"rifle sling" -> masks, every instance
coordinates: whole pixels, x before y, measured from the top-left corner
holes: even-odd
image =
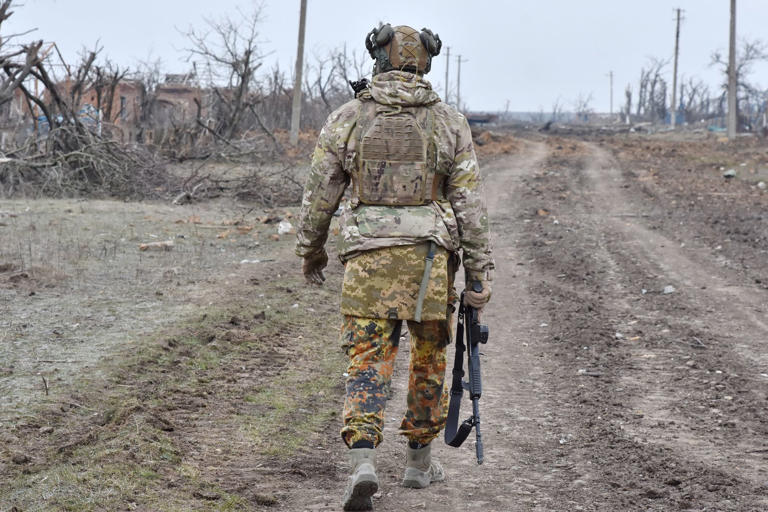
[[[463,361],[466,348],[464,341],[464,321],[465,307],[463,303],[463,294],[462,294],[457,324],[456,345],[454,364],[452,372],[452,379],[451,394],[445,429],[445,443],[453,447],[460,447],[470,433],[473,425],[471,420],[465,420],[459,428],[458,422],[461,402],[463,397],[464,387],[462,381],[465,374],[463,367]]]
[[[423,304],[425,299],[428,286],[433,265],[436,248],[436,243],[430,240],[428,252],[425,258],[425,268],[420,285],[414,317],[415,321],[420,323],[421,319]]]

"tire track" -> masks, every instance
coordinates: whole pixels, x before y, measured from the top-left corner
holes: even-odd
[[[613,249],[623,261],[635,260],[650,275],[663,276],[664,280],[677,289],[664,306],[646,315],[645,321],[667,321],[666,339],[655,347],[641,346],[630,351],[636,370],[624,376],[622,385],[642,390],[632,401],[632,408],[642,415],[642,421],[626,429],[629,435],[653,435],[655,443],[670,448],[683,459],[690,459],[761,487],[765,480],[765,435],[768,429],[754,406],[765,401],[768,390],[766,340],[768,325],[765,320],[766,294],[749,285],[728,269],[706,257],[706,253],[691,251],[646,224],[646,216],[627,216],[639,211],[632,198],[627,196],[617,163],[602,149],[591,145],[586,175],[594,192],[595,199],[607,212],[605,225],[619,245]],[[669,385],[683,378],[697,383],[693,390]],[[700,333],[706,344],[690,333]],[[675,337],[688,338],[683,344]],[[684,310],[675,311],[681,304]]]

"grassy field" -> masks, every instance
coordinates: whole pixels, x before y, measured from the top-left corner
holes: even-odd
[[[70,204],[31,202],[28,210],[7,218],[2,235],[21,240],[21,248],[3,251],[2,293],[12,300],[5,305],[3,346],[8,358],[2,385],[16,394],[3,418],[0,457],[0,510],[246,510],[277,504],[282,497],[274,485],[253,486],[253,474],[280,475],[318,437],[337,429],[343,367],[336,317],[340,265],[332,266],[329,287],[306,289],[292,253],[294,235],[276,236],[276,218],[290,219],[290,211],[245,213],[229,210],[171,209],[165,206],[82,203],[83,213],[69,213]],[[108,210],[62,232],[60,215],[85,216],[95,209]],[[157,239],[175,241],[171,251],[141,252],[137,245]],[[44,267],[61,276],[49,288],[36,269]],[[88,327],[61,325],[61,317],[73,317],[91,319]],[[58,346],[41,350],[54,330],[64,333]],[[28,350],[11,352],[24,343]],[[34,303],[43,300],[49,312]]]

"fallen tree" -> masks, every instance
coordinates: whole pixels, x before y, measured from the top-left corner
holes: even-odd
[[[227,195],[271,205],[295,203],[300,199],[302,186],[295,172],[295,154],[285,155],[279,135],[265,117],[264,103],[269,100],[255,75],[263,60],[257,43],[258,8],[250,15],[243,15],[243,20],[207,21],[210,31],[187,33],[193,47],[189,54],[205,60],[200,69],[209,73],[206,86],[201,86],[197,65],[188,75],[169,75],[177,79],[160,84],[160,65],[148,65],[144,72],[132,73],[100,57],[100,48],[84,52],[77,65],[67,63],[54,43],[42,48],[39,42],[0,56],[4,80],[0,85],[0,106],[4,97],[23,100],[26,107],[22,121],[0,160],[0,197],[109,197],[129,199],[174,199],[177,203]],[[7,18],[11,0],[0,3],[0,23]],[[127,96],[131,96],[131,118],[124,117]],[[173,103],[171,93],[180,89],[183,100]],[[280,98],[286,94],[282,88],[273,91]],[[194,162],[194,168],[185,170],[187,160]]]
[[[23,83],[17,84],[28,104],[37,108],[42,113],[41,120],[36,120],[38,131],[27,144],[6,153],[4,160],[0,164],[0,191],[6,196],[20,194],[59,197],[88,195],[128,198],[156,197],[167,195],[174,185],[163,170],[163,163],[143,146],[122,144],[110,136],[109,130],[104,131],[103,108],[98,108],[91,112],[82,108],[85,91],[93,90],[99,97],[98,107],[106,106],[106,112],[111,114],[115,86],[124,72],[117,71],[105,72],[104,68],[94,65],[98,51],[87,52],[75,69],[65,66],[68,75],[62,80],[56,80],[47,59],[38,59],[28,72],[43,85],[42,93],[36,93]]]

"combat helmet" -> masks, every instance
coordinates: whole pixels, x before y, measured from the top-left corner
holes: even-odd
[[[425,28],[420,32],[408,26],[397,26],[393,27],[388,23],[372,30],[366,37],[366,47],[375,63],[373,74],[394,70],[400,70],[420,74],[427,74],[431,68],[431,59],[440,53],[442,43],[438,35]]]

